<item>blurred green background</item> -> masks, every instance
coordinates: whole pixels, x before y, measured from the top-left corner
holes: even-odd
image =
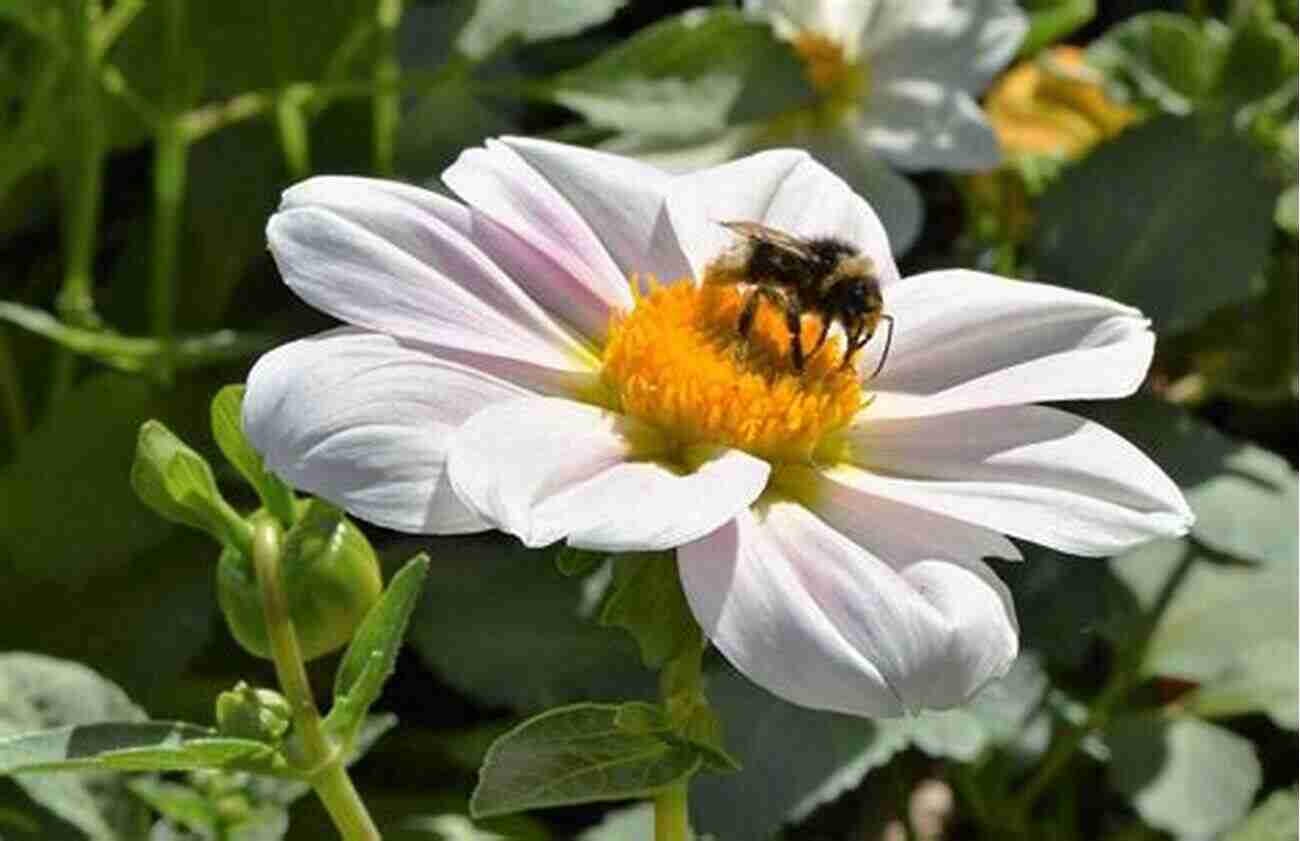
[[[715,661],[711,692],[745,772],[700,781],[693,801],[698,825],[723,840],[875,838],[935,781],[950,804],[945,838],[997,837],[987,815],[1022,790],[1053,744],[1088,733],[1036,800],[1031,838],[1296,838],[1297,494],[1296,6],[1285,2],[1025,2],[1033,26],[1017,60],[1040,67],[1055,41],[1085,47],[1091,92],[1052,86],[991,94],[986,106],[1004,142],[1004,166],[976,176],[927,171],[906,176],[924,200],[924,222],[902,271],[965,265],[1102,293],[1143,308],[1159,333],[1156,364],[1140,396],[1108,406],[1075,406],[1136,441],[1182,485],[1199,518],[1191,536],[1102,562],[1026,547],[1027,564],[997,567],[1016,593],[1026,652],[1013,674],[966,710],[879,724],[788,707]],[[284,187],[315,172],[383,175],[429,186],[462,149],[495,134],[518,133],[582,143],[666,146],[697,140],[702,125],[773,120],[815,97],[795,55],[763,25],[719,3],[703,36],[689,38],[679,16],[689,4],[607,0],[0,0],[0,652],[26,651],[80,662],[119,686],[153,717],[210,721],[213,696],[242,677],[269,686],[274,673],[234,645],[213,596],[216,548],[201,536],[160,520],[133,497],[127,482],[140,422],[157,417],[223,467],[207,426],[208,401],[223,384],[242,381],[256,353],[330,323],[291,295],[275,274],[262,233]],[[594,582],[560,577],[549,555],[495,536],[417,540],[367,528],[387,566],[425,548],[435,563],[396,676],[379,707],[402,721],[357,768],[358,783],[391,837],[488,838],[460,818],[485,744],[518,717],[567,700],[627,698],[654,692],[629,636],[590,621]],[[571,808],[485,826],[511,838],[647,838],[644,813]],[[0,781],[0,838],[81,838],[90,824],[56,816],[10,781]],[[94,790],[105,838],[144,838],[151,819],[142,799]],[[699,123],[651,139],[627,90],[653,91]],[[0,658],[0,735],[19,726],[27,684]],[[292,838],[323,837],[324,813],[307,800],[294,807]],[[229,498],[248,510],[255,496],[227,466],[218,476]],[[1033,132],[1076,136],[1080,119],[1089,127],[1079,143],[1013,145]],[[332,660],[311,665],[327,692]]]

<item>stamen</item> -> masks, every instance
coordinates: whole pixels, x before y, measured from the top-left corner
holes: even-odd
[[[865,405],[857,371],[841,369],[843,342],[833,335],[799,373],[791,361],[791,340],[783,315],[767,302],[761,303],[747,338],[738,335],[738,320],[748,289],[734,285],[694,284],[684,279],[672,285],[641,290],[634,281],[636,307],[612,322],[604,355],[603,379],[613,392],[622,411],[658,426],[685,445],[716,444],[736,447],[772,461],[806,462]],[[806,315],[801,326],[803,345],[811,349],[820,333],[820,319]]]

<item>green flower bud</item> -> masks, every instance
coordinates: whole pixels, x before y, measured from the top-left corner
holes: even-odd
[[[280,567],[290,615],[304,659],[310,660],[345,646],[381,593],[382,580],[376,555],[363,534],[342,512],[325,502],[314,499],[297,503],[298,520],[284,537]],[[272,655],[263,614],[263,602],[252,560],[229,546],[221,554],[218,565],[218,598],[235,640],[251,653],[270,660]],[[248,519],[254,526],[275,521],[265,509],[260,509]]]
[[[224,736],[256,740],[271,744],[278,743],[288,730],[292,720],[292,710],[287,700],[277,692],[267,689],[256,689],[241,680],[233,689],[220,693],[216,703],[216,718],[219,732]]]

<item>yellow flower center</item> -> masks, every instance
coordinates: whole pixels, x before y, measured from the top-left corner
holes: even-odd
[[[833,335],[799,373],[794,369],[790,352],[791,340],[783,315],[765,301],[759,307],[747,337],[740,336],[737,324],[748,290],[734,285],[696,284],[684,280],[663,288],[651,281],[649,293],[643,293],[634,279],[635,308],[612,321],[604,354],[603,377],[621,411],[659,427],[684,445],[719,444],[741,449],[773,462],[804,462],[829,455],[834,433],[845,427],[865,403],[855,368],[842,368],[843,342]],[[810,351],[821,332],[820,319],[805,315],[800,339]]]
[[[822,34],[806,30],[793,37],[792,46],[803,62],[806,76],[816,92],[825,100],[840,105],[850,105],[860,99],[865,92],[866,80],[864,69],[849,59],[840,43]]]

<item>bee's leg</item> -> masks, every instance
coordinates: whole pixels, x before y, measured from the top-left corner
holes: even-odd
[[[794,366],[796,371],[802,373],[804,366],[804,358],[801,334],[801,317],[802,313],[797,302],[790,297],[786,297],[782,302],[785,314],[786,325],[791,337],[791,349]]]
[[[814,346],[808,354],[809,359],[814,358],[827,339],[832,320],[822,315],[822,329],[819,338]]]
[[[851,364],[856,353],[870,340],[870,336],[862,337],[864,325],[860,322],[854,324],[852,329],[848,331],[846,338],[847,344],[841,366],[841,370],[847,369]]]
[[[749,292],[746,297],[738,320],[738,332],[742,338],[747,338],[749,332],[756,314],[760,299],[760,290],[754,289]]]
[[[869,379],[874,379],[880,372],[883,368],[888,356],[892,342],[895,321],[893,316],[888,314],[881,314],[881,320],[888,320],[888,330],[886,336],[885,345],[879,362]],[[866,338],[869,342],[870,337]]]

